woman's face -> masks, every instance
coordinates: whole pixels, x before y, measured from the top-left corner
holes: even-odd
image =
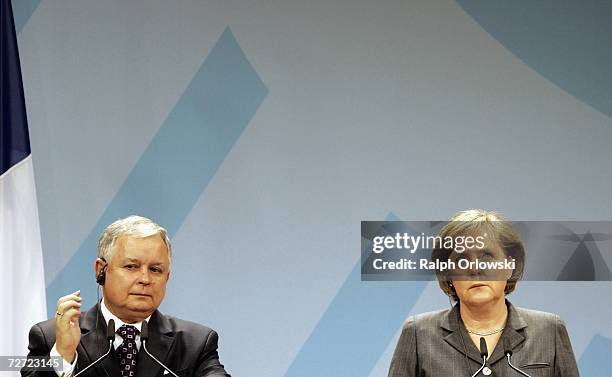
[[[504,298],[507,281],[512,274],[512,270],[488,269],[479,269],[475,265],[471,268],[459,270],[452,280],[453,286],[460,301],[466,304],[481,305],[497,301]],[[461,259],[466,259],[461,263],[474,262],[477,260],[480,262],[498,262],[503,261],[507,258],[501,246],[495,240],[485,239],[485,247],[481,249],[473,248],[466,250],[462,253],[453,252],[449,258],[458,264]]]

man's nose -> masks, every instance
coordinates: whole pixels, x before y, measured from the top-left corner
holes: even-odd
[[[147,267],[143,267],[143,268],[141,271],[139,279],[139,283],[144,284],[150,284],[150,272],[148,268]]]

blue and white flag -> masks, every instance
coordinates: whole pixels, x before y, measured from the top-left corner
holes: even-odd
[[[22,356],[27,354],[28,335],[29,329],[33,324],[46,319],[45,285],[37,202],[22,80],[13,15],[10,0],[1,0],[0,22],[1,63],[1,99],[0,152],[0,308],[0,355]]]

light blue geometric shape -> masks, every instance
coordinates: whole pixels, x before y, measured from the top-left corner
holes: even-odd
[[[353,269],[313,331],[286,372],[284,377],[321,376],[338,376],[367,377],[385,350],[429,282],[425,281],[406,282],[402,281],[361,281],[361,264],[358,262]]]
[[[361,262],[358,261],[285,374],[286,377],[321,376],[338,376],[367,377],[374,367],[429,282],[425,281],[361,281]],[[388,220],[395,219],[394,215],[389,215]]]
[[[579,1],[567,0],[516,0],[512,1],[496,0],[457,0],[464,10],[488,32],[509,50],[533,69],[552,82],[575,97],[603,113],[612,116],[612,30],[612,1],[586,0]]]
[[[600,335],[595,335],[583,353],[579,363],[579,369],[581,377],[609,377],[612,375],[610,366],[608,364],[612,355],[612,339],[607,338]]]
[[[117,193],[77,251],[47,288],[49,313],[55,313],[55,302],[59,297],[81,288],[85,307],[95,303],[96,289],[92,265],[96,255],[98,237],[103,229],[114,220],[132,214],[139,214],[153,219],[167,229],[170,235],[174,235],[183,222],[267,94],[268,90],[246,58],[230,29],[226,28],[187,88]]]
[[[40,3],[40,0],[12,0],[13,12],[16,33],[19,34],[34,12]]]

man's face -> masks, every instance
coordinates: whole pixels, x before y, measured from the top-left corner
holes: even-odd
[[[123,236],[117,239],[115,252],[108,264],[105,283],[103,287],[105,303],[114,314],[125,322],[137,322],[141,321],[153,313],[159,306],[165,294],[165,290],[169,275],[169,258],[167,248],[160,234],[144,238],[140,238],[129,236]],[[96,265],[102,267],[101,263]]]

